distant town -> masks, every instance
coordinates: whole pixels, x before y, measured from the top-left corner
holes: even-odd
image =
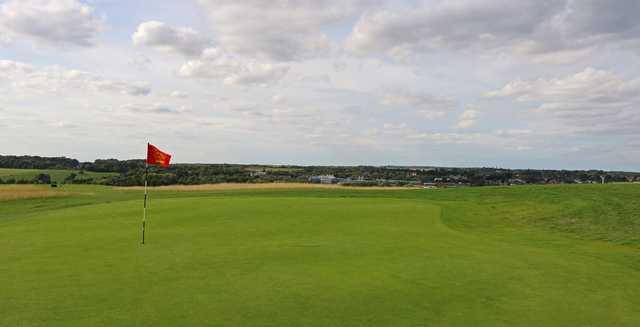
[[[415,166],[304,166],[270,165],[218,164],[173,164],[168,168],[149,167],[149,185],[235,183],[258,183],[289,182],[346,185],[351,186],[400,186],[430,188],[535,184],[576,184],[625,183],[640,182],[640,172],[632,172],[589,170],[550,170],[491,168],[485,167],[467,168]],[[95,184],[119,186],[135,186],[142,185],[145,168],[144,160],[99,159],[92,162],[81,162],[75,159],[62,157],[14,156],[0,156],[0,169],[5,170],[0,176],[0,184]],[[35,170],[34,174],[21,174],[19,170]]]

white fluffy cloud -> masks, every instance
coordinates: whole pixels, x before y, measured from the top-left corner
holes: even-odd
[[[225,85],[264,86],[272,84],[283,78],[287,73],[289,69],[288,65],[257,62],[253,60],[242,59],[238,56],[231,54],[220,47],[207,47],[211,42],[199,32],[189,28],[171,26],[159,21],[149,21],[139,25],[137,30],[132,36],[133,44],[148,46],[162,51],[180,54],[191,59],[184,63],[179,70],[179,75],[184,77],[204,79],[221,79]]]
[[[568,126],[574,127],[578,131],[586,132],[619,133],[637,133],[640,122],[640,79],[627,80],[610,71],[588,68],[581,72],[561,78],[532,80],[526,81],[520,80],[509,83],[501,89],[487,93],[487,97],[492,98],[509,97],[518,102],[535,103],[537,107],[536,111],[558,119]]]
[[[457,128],[465,129],[474,126],[479,113],[479,111],[474,109],[467,109],[460,115],[459,120],[456,125]]]
[[[0,60],[0,85],[5,84],[14,89],[23,90],[28,90],[34,92],[43,92],[56,93],[68,90],[86,90],[97,92],[117,93],[130,96],[144,96],[152,92],[148,83],[140,82],[132,82],[109,79],[87,72],[62,68],[58,66],[41,67],[14,61],[4,60]]]
[[[210,42],[207,38],[197,31],[193,29],[184,27],[174,27],[158,21],[148,21],[139,25],[136,32],[132,36],[132,40],[135,45],[142,45],[158,49],[164,51],[178,53],[190,57],[196,57],[200,55],[204,49],[208,46]]]
[[[244,62],[235,57],[230,55],[218,48],[210,48],[205,50],[199,59],[186,62],[180,69],[180,75],[186,77],[210,79],[222,79],[226,85],[268,85],[277,82],[285,76],[289,69],[288,65],[251,62]]]
[[[287,61],[315,57],[328,51],[332,45],[328,35],[328,29],[336,26],[349,18],[360,15],[366,9],[375,5],[380,1],[372,0],[312,0],[272,1],[252,0],[246,1],[224,0],[198,0],[210,18],[211,26],[216,35],[216,39],[222,47],[229,51],[243,55],[279,61]]]
[[[4,35],[5,42],[14,39],[28,38],[40,44],[46,44],[60,46],[72,45],[79,46],[92,46],[97,33],[102,30],[104,23],[102,18],[96,15],[92,7],[77,0],[10,0],[0,4],[0,30]]]
[[[550,61],[549,53],[575,54],[584,49],[613,42],[623,43],[627,41],[640,39],[640,25],[636,18],[640,8],[640,2],[633,0],[583,0],[579,1],[565,0],[468,0],[444,1],[440,0],[421,7],[387,8],[367,13],[360,18],[347,42],[347,47],[358,53],[385,53],[397,58],[439,49],[457,50],[462,49],[508,49],[516,53],[528,55],[547,55]]]
[[[176,98],[184,99],[189,97],[188,93],[181,91],[176,90],[176,91],[171,92],[170,95],[171,97]]]

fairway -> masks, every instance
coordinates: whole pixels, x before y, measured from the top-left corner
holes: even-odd
[[[147,245],[140,246],[140,223],[142,212],[142,192],[138,189],[122,189],[94,186],[66,186],[51,197],[24,199],[0,196],[0,326],[480,326],[640,326],[640,185],[613,185],[497,187],[437,190],[269,189],[237,189],[153,190],[151,194]],[[0,187],[0,194],[15,192],[17,186]]]

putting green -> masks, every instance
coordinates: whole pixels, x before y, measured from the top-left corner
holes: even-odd
[[[602,189],[578,189],[569,195],[556,188],[386,191],[328,190],[297,190],[202,192],[159,192],[152,194],[147,244],[139,245],[139,227],[142,210],[138,192],[79,186],[65,197],[0,202],[0,326],[174,326],[178,325],[297,326],[640,326],[640,251],[634,243],[594,241],[587,232],[563,230],[558,220],[573,217],[586,224],[575,212],[584,212],[597,193],[606,203],[616,191],[635,197],[638,187]],[[636,224],[638,215],[627,218]]]

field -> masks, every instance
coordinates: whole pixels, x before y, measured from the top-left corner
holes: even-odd
[[[20,186],[0,186],[0,240],[0,326],[488,326],[640,326],[640,185],[582,185],[495,187],[435,190],[312,189],[153,189],[151,193],[147,245],[140,245],[142,190],[68,185],[61,189],[27,186],[38,196],[18,198],[12,196]]]
[[[52,181],[59,183],[63,182],[65,178],[74,173],[77,175],[76,179],[90,179],[88,178],[98,179],[118,174],[112,173],[91,172],[85,171],[80,174],[80,170],[45,169],[18,169],[0,168],[0,179],[5,180],[11,179],[31,181],[36,176],[39,174],[45,174],[50,175]]]
[[[347,186],[336,184],[322,184],[300,183],[220,183],[218,184],[181,185],[170,185],[153,187],[149,189],[156,190],[187,191],[195,191],[216,190],[220,191],[227,190],[244,190],[281,189],[285,189],[289,190],[298,189],[343,189],[341,190],[354,189],[361,190],[366,188],[368,190],[406,190],[411,188],[399,186],[397,187],[373,186],[360,187],[356,186]],[[133,187],[120,187],[119,190],[136,190],[144,190],[144,186],[137,186]]]

